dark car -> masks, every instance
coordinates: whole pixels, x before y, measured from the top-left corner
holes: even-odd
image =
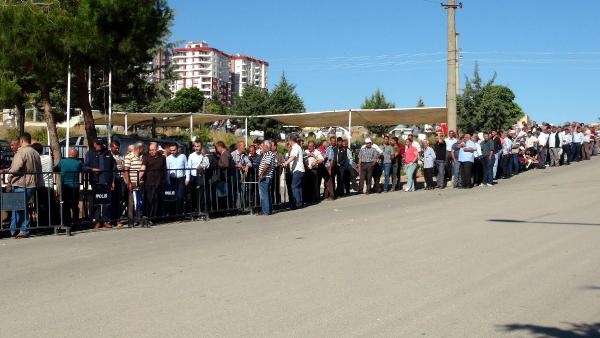
[[[0,168],[3,169],[10,167],[11,162],[14,155],[11,149],[10,148],[10,144],[8,141],[4,140],[0,140]]]
[[[180,152],[187,155],[191,149],[189,144],[185,142],[181,141],[164,138],[152,138],[135,136],[123,135],[113,135],[111,140],[115,140],[119,141],[120,147],[120,154],[124,156],[127,154],[127,150],[128,146],[136,143],[137,142],[142,142],[144,145],[144,153],[147,153],[149,143],[153,142],[157,143],[165,149],[171,145],[177,144],[179,146]]]

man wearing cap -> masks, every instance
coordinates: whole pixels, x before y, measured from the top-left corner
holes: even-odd
[[[379,156],[379,154],[376,149],[372,147],[372,140],[369,138],[365,138],[365,146],[361,148],[358,155],[358,159],[359,181],[358,193],[363,193],[363,189],[365,180],[367,185],[366,194],[371,194],[371,184],[373,171],[373,167],[375,162]]]
[[[97,229],[101,227],[110,228],[110,205],[111,201],[110,196],[115,187],[115,180],[116,163],[111,153],[107,149],[103,139],[97,138],[93,143],[93,149],[88,150],[84,163],[83,170],[90,175],[88,177],[92,187],[92,191],[95,201],[95,208],[93,217],[94,221],[94,228]]]

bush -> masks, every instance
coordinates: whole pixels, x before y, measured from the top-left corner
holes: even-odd
[[[194,137],[201,142],[202,142],[203,145],[208,143],[212,141],[211,132],[209,128],[203,125],[202,125],[198,128],[194,129],[192,133]]]
[[[17,128],[10,128],[12,129],[8,129],[6,133],[6,139],[10,141],[11,140],[15,139],[19,137],[19,133]]]
[[[33,140],[37,141],[43,145],[47,145],[48,143],[48,139],[47,128],[38,128],[33,131],[31,135]]]
[[[235,134],[221,131],[214,131],[216,132],[212,132],[212,142],[215,143],[219,141],[223,141],[228,149],[232,144],[238,143],[237,142],[244,139],[242,136],[242,138],[238,138]]]

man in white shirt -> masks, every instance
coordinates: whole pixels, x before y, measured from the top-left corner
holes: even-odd
[[[538,140],[537,137],[532,134],[532,131],[527,131],[527,135],[525,139],[525,146],[526,150],[532,150],[535,146]]]
[[[573,137],[571,133],[571,127],[565,127],[563,131],[559,134],[561,139],[561,143],[563,151],[561,158],[563,164],[570,165],[570,163],[573,158],[572,149]]]
[[[552,126],[551,132],[548,139],[548,145],[550,153],[550,167],[560,166],[560,160],[561,142],[562,144],[561,136],[558,130],[557,126]]]
[[[210,166],[209,157],[202,155],[202,143],[196,140],[193,144],[193,152],[188,156],[187,167],[189,169],[186,173],[186,180],[185,184],[191,192],[192,202],[191,208],[192,212],[200,212],[201,210],[205,210],[205,205],[207,200],[205,197],[206,193],[205,186],[206,188],[205,179],[205,172]]]
[[[188,176],[188,172],[185,170],[187,165],[187,156],[179,152],[179,146],[175,144],[168,147],[169,154],[166,159],[166,163],[168,171],[168,183],[175,191],[175,208],[168,208],[175,210],[176,215],[181,216],[183,213],[184,208],[185,186],[186,177]],[[169,192],[165,192],[166,195]]]
[[[547,146],[549,136],[548,131],[549,133],[549,129],[547,126],[545,131],[540,127],[539,126],[538,131],[539,134],[537,138],[538,157],[539,167],[543,169],[546,165]]]
[[[302,181],[304,176],[305,170],[303,158],[303,153],[302,149],[297,142],[299,138],[295,133],[289,137],[288,143],[291,148],[288,159],[281,166],[289,166],[292,176],[292,182],[291,186],[292,194],[294,200],[292,204],[292,209],[302,208],[303,204],[302,193]]]
[[[584,135],[582,131],[581,132],[581,127],[577,126],[575,130],[572,135],[572,159],[577,162],[579,162],[582,158],[581,154],[582,146],[584,139]]]
[[[315,144],[312,140],[308,142],[308,147],[304,154],[306,159],[306,165],[308,170],[306,170],[306,196],[304,196],[307,202],[312,203],[317,203],[320,199],[320,176],[319,178],[320,171],[320,167],[324,161],[324,157],[319,150],[315,148]]]
[[[454,154],[453,156],[454,151],[452,148],[457,141],[455,131],[449,130],[449,136],[444,140],[446,147],[446,168],[452,170],[446,170],[446,179],[450,179],[454,176],[453,182],[456,186],[459,180],[458,176],[459,172],[459,167],[458,162],[456,165],[452,163],[456,161]]]

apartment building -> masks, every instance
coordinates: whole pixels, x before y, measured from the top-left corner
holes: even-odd
[[[152,61],[149,62],[147,66],[149,70],[148,81],[153,82],[159,82],[165,78],[166,67],[168,66],[171,61],[171,55],[169,51],[165,50],[160,50],[155,53]]]
[[[224,103],[231,103],[232,96],[241,94],[245,86],[252,84],[266,90],[268,82],[268,62],[242,55],[229,55],[218,49],[211,47],[205,42],[189,42],[182,48],[173,48],[171,60],[176,78],[171,90],[175,92],[183,88],[196,87],[202,91],[205,97],[215,97],[218,93]]]
[[[245,86],[254,85],[264,90],[267,90],[268,76],[268,63],[258,59],[238,54],[230,56],[230,69],[232,76],[232,92],[236,95],[241,95]]]
[[[176,79],[172,89],[175,92],[183,88],[196,87],[202,91],[205,97],[214,97],[218,94],[225,103],[230,99],[231,77],[229,70],[229,55],[215,48],[210,47],[205,41],[200,43],[187,43],[184,48],[177,48],[173,49],[172,58],[172,63]]]

